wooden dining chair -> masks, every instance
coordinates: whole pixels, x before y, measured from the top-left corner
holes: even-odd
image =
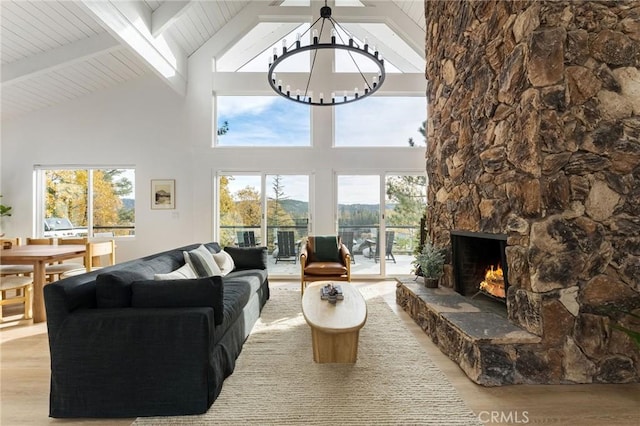
[[[56,242],[54,238],[33,238],[27,237],[26,240],[26,244],[29,245],[52,245]]]
[[[29,275],[33,273],[33,265],[0,265],[0,277],[18,275]],[[4,238],[0,239],[1,244],[3,249],[9,249],[21,245],[21,238]]]
[[[84,267],[64,272],[60,277],[62,279],[88,272],[101,268],[102,266],[101,258],[104,256],[108,256],[110,266],[115,264],[115,240],[109,240],[105,241],[86,242],[86,250],[84,258]]]
[[[45,269],[46,274],[51,274],[58,278],[66,272],[85,268],[85,264],[84,257],[79,261],[61,261],[61,262],[49,265]],[[89,239],[85,237],[80,237],[78,238],[64,238],[58,239],[58,245],[86,245]]]
[[[21,304],[24,306],[24,319],[32,319],[33,278],[28,275],[21,275],[17,274],[3,275],[0,279],[0,322],[3,321],[2,311],[4,306],[8,305]],[[33,271],[32,267],[28,265],[3,265],[1,266],[12,267],[27,266]],[[13,245],[5,245],[4,240],[0,250],[11,248]]]

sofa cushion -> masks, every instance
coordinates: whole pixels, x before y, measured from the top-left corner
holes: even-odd
[[[183,266],[169,273],[163,274],[155,274],[154,277],[155,280],[162,280],[185,279],[190,279],[197,278],[196,274],[188,263],[186,263]]]
[[[190,307],[212,307],[214,311],[214,321],[217,326],[222,323],[224,316],[224,294],[221,276],[211,276],[203,278],[167,280],[152,280],[136,281],[131,284],[131,306],[135,308],[167,308]]]
[[[216,327],[215,334],[216,343],[238,319],[241,315],[253,293],[252,293],[250,284],[244,280],[227,279],[225,276],[222,279],[224,286],[224,315],[222,325]]]
[[[221,251],[212,255],[216,263],[221,271],[221,275],[224,276],[234,270],[235,266],[233,259],[229,253],[225,251]]]
[[[267,269],[267,247],[238,247],[226,246],[223,250],[230,254],[233,259],[235,266],[235,270],[258,269]]]
[[[185,262],[189,264],[197,276],[202,278],[217,275],[221,275],[220,269],[213,258],[212,254],[204,245],[200,245],[199,247],[193,250],[184,252]]]
[[[132,271],[122,270],[115,270],[110,272],[97,275],[96,280],[96,306],[99,308],[119,308],[131,306],[131,283],[137,280],[146,279],[144,275]]]

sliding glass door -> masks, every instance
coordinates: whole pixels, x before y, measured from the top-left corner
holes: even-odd
[[[300,247],[301,240],[308,235],[309,223],[309,175],[266,175],[267,191],[266,201],[267,205],[266,225],[268,250],[271,255],[274,264],[273,273],[284,275],[299,274],[299,269],[288,265],[296,265]]]
[[[298,258],[301,239],[308,235],[309,223],[309,175],[257,174],[222,173],[217,177],[218,223],[218,239],[222,246],[266,246],[268,251],[268,267],[270,276],[299,276]]]
[[[380,230],[380,211],[381,206],[380,175],[343,175],[339,174],[336,178],[337,182],[337,208],[338,232],[344,242],[350,250],[353,258],[351,270],[352,276],[361,275],[377,275],[381,273],[379,258]]]
[[[218,177],[219,238],[219,242],[223,247],[231,245],[243,247],[261,245],[262,225],[262,179],[260,175],[226,174]]]
[[[387,276],[395,276],[409,274],[413,268],[412,261],[419,242],[420,230],[420,221],[426,210],[426,175],[392,174],[385,176],[385,212],[384,217],[386,242],[384,258],[385,258],[385,270]]]

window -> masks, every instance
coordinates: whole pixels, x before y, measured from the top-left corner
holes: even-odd
[[[99,168],[65,167],[38,167],[36,171],[38,178],[38,195],[39,204],[37,229],[39,234],[45,237],[94,236],[102,234],[117,236],[135,236],[135,193],[134,189],[135,173],[134,168],[103,167]]]
[[[427,109],[425,97],[384,97],[375,95],[362,102],[356,102],[340,106],[339,114],[335,112],[335,146],[403,147],[411,147],[410,140],[417,146],[424,145],[424,136],[420,130],[425,122]]]
[[[248,146],[253,147],[291,147],[310,146],[310,110],[308,106],[295,103],[278,96],[217,96],[217,145],[232,147]]]

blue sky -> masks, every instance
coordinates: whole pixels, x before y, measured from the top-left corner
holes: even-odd
[[[219,146],[310,146],[310,108],[334,108],[336,124],[336,146],[389,146],[408,147],[408,139],[412,138],[417,142],[423,145],[424,139],[418,131],[427,114],[426,99],[422,97],[377,97],[373,95],[365,100],[333,107],[313,107],[289,101],[279,96],[219,96],[217,100],[219,125],[228,120],[230,132],[217,138]]]

